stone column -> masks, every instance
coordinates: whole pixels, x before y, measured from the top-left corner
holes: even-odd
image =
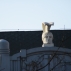
[[[50,64],[48,64],[48,61],[49,61],[49,55],[44,55],[44,66],[46,67],[43,69],[44,71],[49,71],[50,70]],[[48,64],[48,65],[47,64]]]
[[[9,48],[9,42],[3,39],[1,39],[0,42],[0,58],[1,62],[0,60],[1,64],[0,63],[1,67],[0,65],[0,71],[10,71],[10,60],[9,51],[10,53]]]

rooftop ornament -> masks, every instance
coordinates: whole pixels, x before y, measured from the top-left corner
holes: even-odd
[[[43,44],[42,47],[53,47],[54,45],[52,41],[53,39],[53,35],[50,31],[50,27],[55,24],[54,23],[54,22],[43,22],[42,25],[43,31],[42,36],[42,40]]]

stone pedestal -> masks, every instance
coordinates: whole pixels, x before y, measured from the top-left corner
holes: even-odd
[[[53,47],[55,45],[53,44],[43,44],[42,47]]]

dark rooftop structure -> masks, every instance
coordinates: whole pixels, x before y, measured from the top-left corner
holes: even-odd
[[[8,32],[0,32],[0,39],[4,39],[8,41],[9,41],[10,45],[10,55],[12,55],[19,52],[21,49],[28,49],[32,48],[41,47],[42,45],[42,41],[41,37],[42,35],[42,31],[8,31],[10,32],[6,31]],[[51,32],[52,32],[54,37],[53,42],[54,42],[54,46],[60,47],[67,48],[71,49],[71,30],[51,30]]]

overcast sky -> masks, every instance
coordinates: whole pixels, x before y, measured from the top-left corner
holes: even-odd
[[[42,22],[54,22],[54,26],[51,27],[51,30],[58,29],[64,29],[64,25],[65,25],[65,29],[71,29],[71,0],[0,0],[0,30],[14,30],[18,29],[23,30],[21,29],[26,30],[42,30]]]

